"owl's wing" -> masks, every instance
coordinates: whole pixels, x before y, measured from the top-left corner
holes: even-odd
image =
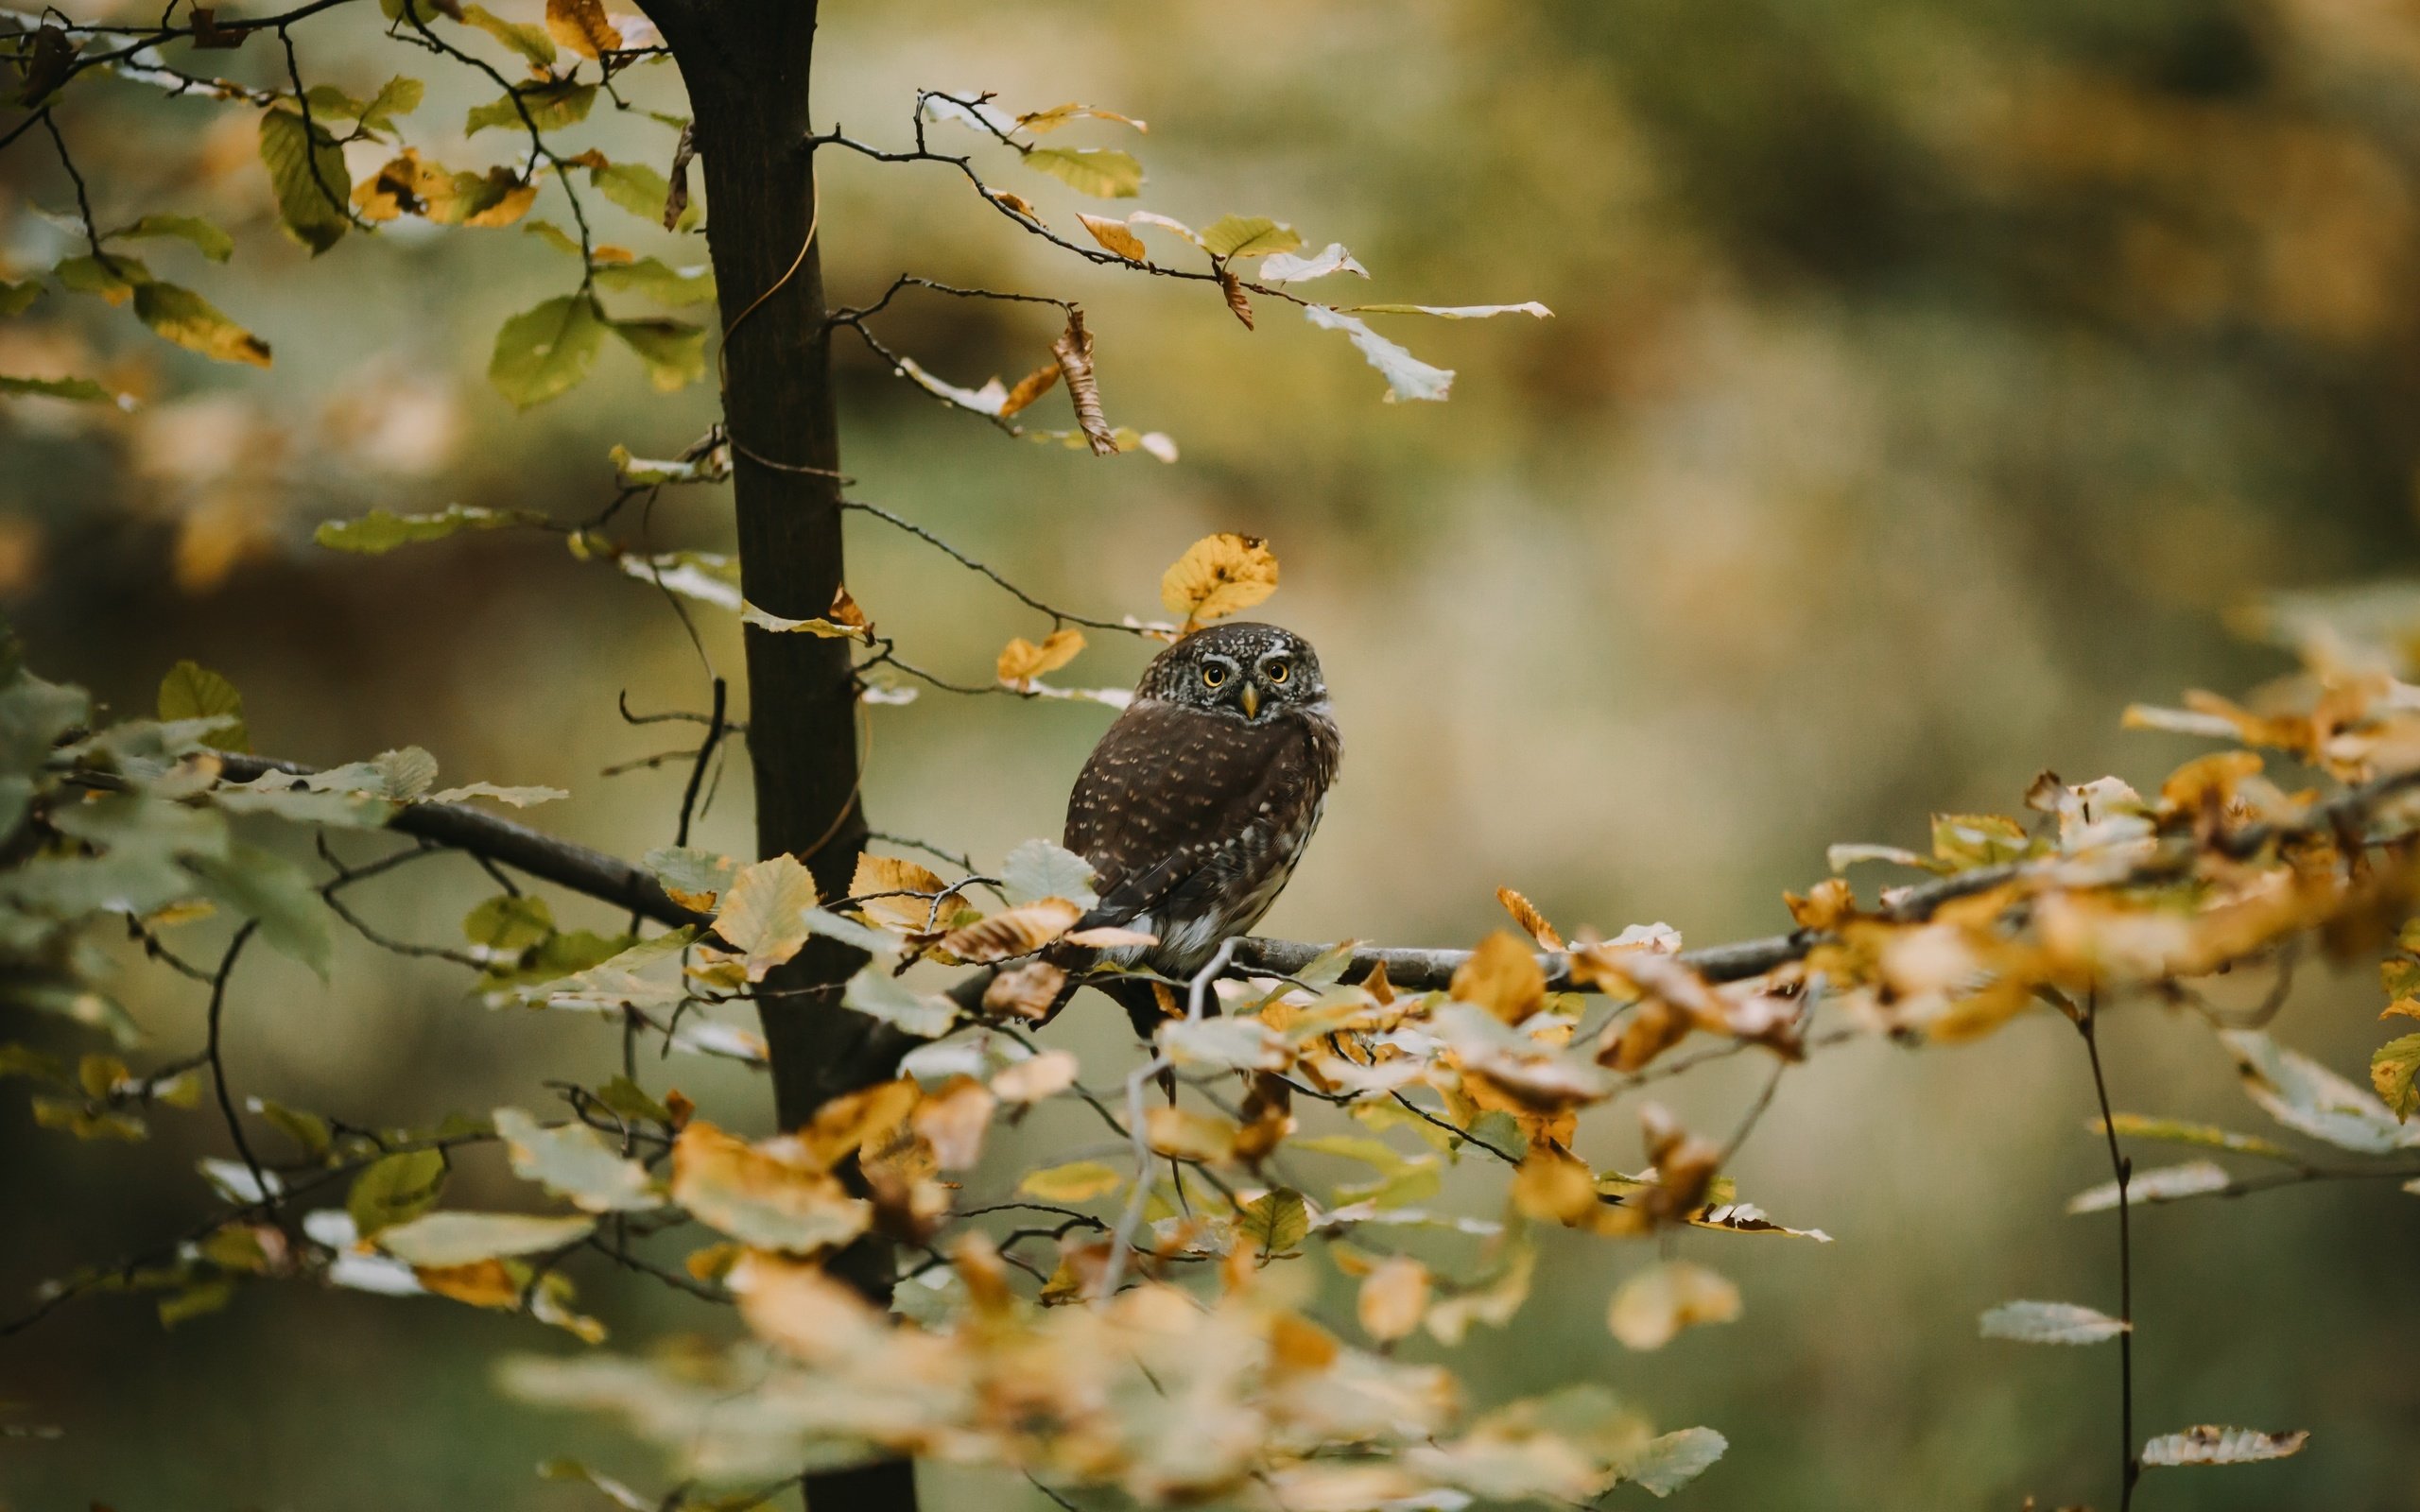
[[[1248,837],[1305,800],[1304,730],[1288,719],[1255,726],[1150,699],[1132,706],[1111,726],[1088,760],[1069,799],[1064,844],[1095,865],[1100,903],[1086,924],[1123,923],[1164,903],[1187,886],[1236,867]]]

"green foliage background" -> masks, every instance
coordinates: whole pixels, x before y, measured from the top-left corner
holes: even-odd
[[[2409,572],[2420,431],[2420,25],[2319,4],[1672,0],[1018,8],[902,0],[826,6],[821,114],[896,141],[916,86],[990,89],[1023,110],[1078,97],[1149,117],[1147,207],[1192,221],[1265,213],[1352,248],[1392,299],[1546,301],[1557,318],[1422,326],[1396,335],[1461,377],[1449,406],[1375,404],[1380,381],[1340,342],[1272,308],[1248,335],[1208,289],[1080,268],[980,209],[948,170],[830,161],[821,216],[834,295],[862,302],[901,271],[1083,300],[1112,421],[1175,436],[1177,465],[1019,444],[937,405],[842,338],[847,464],[859,496],[907,511],[1057,604],[1150,614],[1159,567],[1210,529],[1267,534],[1286,564],[1272,612],[1320,645],[1351,748],[1326,827],[1268,928],[1293,936],[1466,944],[1498,921],[1493,887],[1516,885],[1565,926],[1668,919],[1698,945],[1782,925],[1778,890],[1816,879],[1829,839],[1922,843],[1925,811],[2010,808],[2036,769],[2154,779],[2190,747],[2116,728],[2127,699],[2253,681],[2286,663],[2221,626],[2256,591]],[[660,395],[618,351],[570,396],[518,418],[483,377],[498,323],[569,285],[562,258],[517,230],[350,236],[317,263],[279,236],[248,112],[102,82],[65,119],[112,223],[153,208],[208,214],[238,235],[223,268],[166,242],[145,251],[276,346],[272,370],[212,367],[53,294],[0,333],[0,370],[60,356],[147,396],[128,417],[11,401],[0,413],[0,597],[42,668],[134,712],[188,655],[237,681],[259,749],[320,764],[417,742],[458,774],[574,789],[542,822],[627,855],[667,839],[682,772],[597,773],[655,747],[614,710],[703,706],[697,653],[654,591],[512,531],[359,560],[308,543],[321,518],[453,503],[585,517],[608,496],[607,447],[669,455],[711,418],[709,388]],[[1977,1312],[2013,1295],[2111,1302],[2110,1227],[2060,1207],[2105,1175],[2073,1035],[2044,1021],[1960,1051],[1854,1045],[1792,1076],[1737,1175],[1781,1221],[1828,1228],[1831,1246],[1721,1243],[1746,1317],[1634,1357],[1603,1332],[1604,1296],[1646,1254],[1551,1233],[1538,1297],[1463,1362],[1491,1395],[1592,1378],[1734,1444],[1688,1498],[1704,1508],[2053,1504],[2104,1494],[2115,1382],[2102,1358],[1979,1340]],[[10,1506],[574,1508],[589,1494],[529,1475],[557,1452],[651,1479],[602,1426],[506,1403],[485,1378],[493,1352],[553,1346],[527,1321],[420,1300],[278,1289],[163,1336],[146,1305],[104,1298],[0,1344],[0,1389],[67,1436],[0,1444],[0,1501]],[[2411,1254],[2420,1203],[2385,1188],[2317,1187],[2137,1217],[2140,1416],[2151,1432],[2205,1419],[2314,1428],[2312,1449],[2284,1466],[2155,1477],[2146,1506],[2410,1505]],[[231,1042],[237,1084],[372,1123],[531,1100],[546,1073],[604,1076],[616,1048],[589,1024],[485,1012],[446,971],[344,941],[335,993],[285,961],[249,966]],[[1064,790],[1105,710],[933,695],[873,714],[873,822],[985,856],[1058,827]],[[188,1164],[36,1130],[17,1097],[0,1099],[0,1287],[146,1242],[207,1198]],[[850,587],[911,661],[973,681],[1033,618],[908,541],[858,520]],[[2208,1037],[2140,1007],[2109,1033],[2118,1107],[2233,1117],[2233,1075]],[[1050,311],[910,301],[882,327],[887,342],[958,384],[1044,361]],[[30,141],[0,160],[1,261],[21,277],[74,249],[26,207],[66,208],[61,184]],[[2372,1041],[2370,985],[2309,973],[2279,1033],[2355,1075]],[[398,934],[441,938],[475,895],[466,862],[450,891],[411,876],[363,893]],[[337,26],[306,38],[311,73],[362,94],[420,61]],[[596,1295],[618,1336],[727,1325],[633,1284]],[[728,547],[712,494],[668,494],[650,522],[658,544]],[[130,972],[132,1006],[164,1040],[195,1034],[191,986]],[[1744,1060],[1688,1078],[1670,1101],[1711,1125],[1754,1091]],[[593,135],[616,160],[668,161],[668,132],[600,111]],[[703,828],[707,844],[745,847],[745,771],[733,768]],[[935,1471],[938,1506],[1010,1505],[1021,1488]],[[697,261],[701,251],[605,208],[600,238]],[[994,176],[1071,229],[1074,196],[1004,163]],[[681,1067],[685,1090],[769,1108],[741,1074]],[[1125,682],[1140,651],[1099,644],[1065,680]],[[436,77],[423,117],[440,144],[474,91]],[[214,1153],[208,1120],[162,1112],[158,1139]],[[1125,1029],[1104,1011],[1060,1033],[1104,1055]],[[1626,1120],[1582,1134],[1601,1161],[1636,1153]],[[703,626],[716,666],[737,672],[736,627]]]

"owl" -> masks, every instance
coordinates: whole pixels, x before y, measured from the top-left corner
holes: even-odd
[[[1220,623],[1167,646],[1145,670],[1132,703],[1102,736],[1081,770],[1069,799],[1063,844],[1094,865],[1099,903],[1080,926],[1118,925],[1157,936],[1158,944],[1104,951],[1108,960],[1182,982],[1208,964],[1223,940],[1247,932],[1274,902],[1320,821],[1340,756],[1340,737],[1316,655],[1304,640],[1274,625]],[[1163,1014],[1148,984],[1112,981],[1105,986],[1147,1037]]]

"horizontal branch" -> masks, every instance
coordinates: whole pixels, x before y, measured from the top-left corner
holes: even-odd
[[[389,822],[389,829],[486,858],[670,927],[705,923],[708,918],[675,902],[648,870],[623,859],[555,837],[524,824],[462,804],[424,802],[404,805]],[[314,769],[295,763],[255,756],[223,754],[225,775],[245,782],[271,772],[307,777]]]

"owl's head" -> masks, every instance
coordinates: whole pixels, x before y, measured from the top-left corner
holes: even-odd
[[[1266,722],[1293,710],[1324,703],[1328,696],[1316,655],[1306,642],[1282,627],[1256,622],[1225,622],[1203,628],[1166,648],[1147,668],[1137,688],[1138,696],[1190,707],[1249,722]]]

